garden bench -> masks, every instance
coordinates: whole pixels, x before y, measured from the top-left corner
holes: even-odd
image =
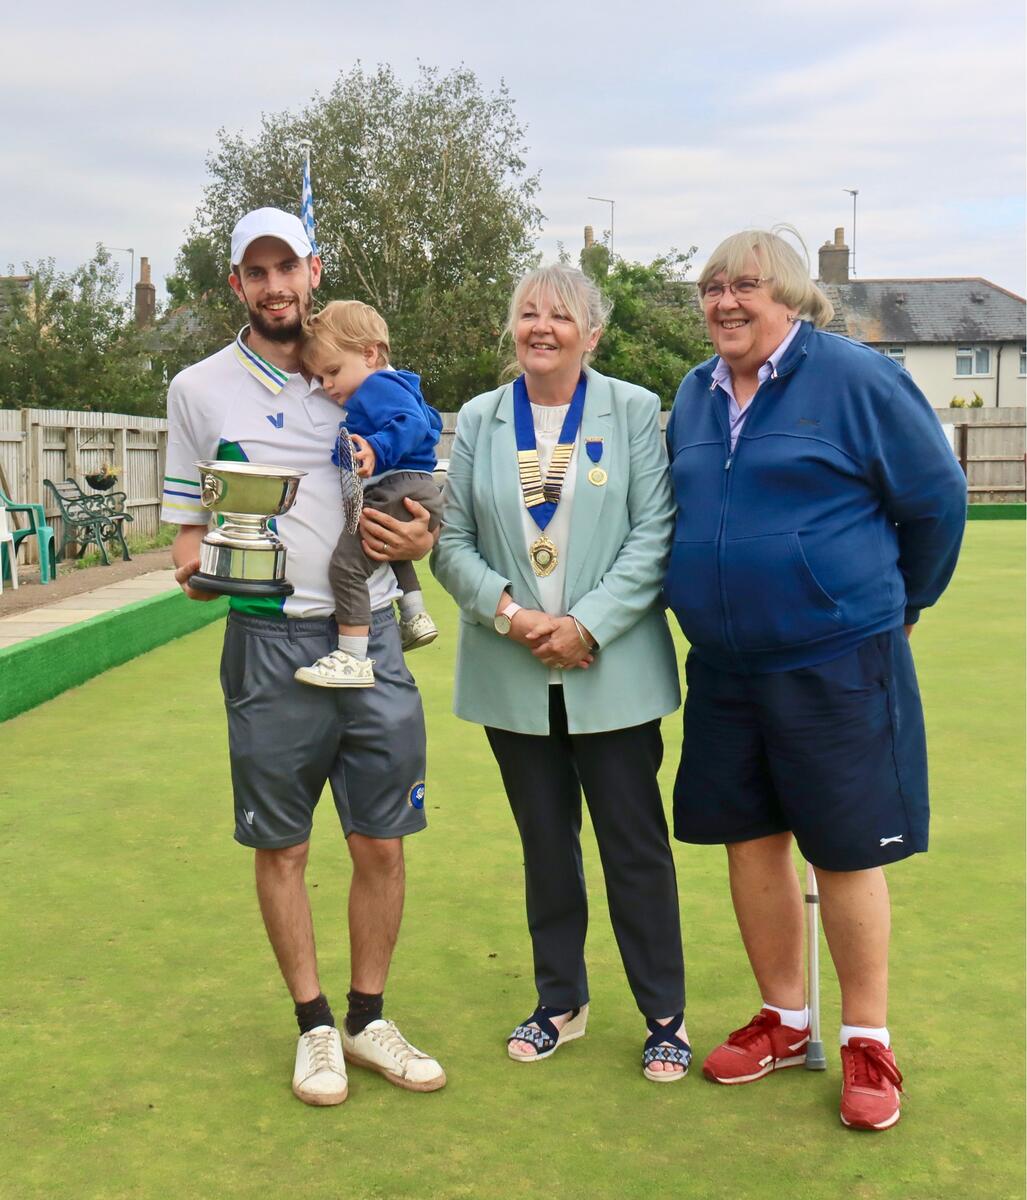
[[[76,557],[81,558],[90,544],[97,547],[105,564],[110,565],[106,542],[115,542],[120,546],[123,560],[130,561],[130,556],[123,532],[124,523],[133,519],[124,509],[125,492],[85,494],[75,480],[67,479],[58,484],[46,478],[44,484],[51,494],[58,508],[62,521],[62,539],[57,554],[61,557],[69,544],[77,543],[79,547]]]
[[[69,477],[62,482],[70,488],[76,489],[77,498],[86,504],[95,507],[110,519],[117,522],[121,527],[126,522],[131,523],[134,518],[126,511],[127,495],[124,491],[100,490],[87,493],[83,491],[77,481]]]
[[[102,513],[114,525],[114,536],[106,540],[116,540],[120,546],[123,559],[129,562],[131,557],[124,537],[123,524],[133,522],[133,516],[126,511],[127,495],[124,491],[100,490],[85,493],[77,481],[69,477],[62,482],[70,489],[74,489],[77,497],[82,503]]]

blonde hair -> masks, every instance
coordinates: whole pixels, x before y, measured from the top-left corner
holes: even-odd
[[[324,308],[308,317],[303,324],[303,343],[301,349],[301,362],[308,370],[338,351],[363,351],[372,345],[378,348],[377,368],[388,366],[390,351],[390,338],[387,324],[378,311],[371,306],[355,300],[330,301]]]
[[[770,230],[749,229],[732,235],[722,241],[712,253],[697,281],[700,296],[712,278],[723,271],[730,279],[737,279],[751,268],[751,261],[755,260],[763,278],[768,280],[770,294],[774,300],[796,310],[800,318],[807,319],[818,327],[827,326],[834,314],[833,304],[811,278],[808,252],[798,232],[791,225],[781,224]],[[802,249],[802,255],[782,237],[782,233],[788,233]]]
[[[543,296],[548,297],[555,306],[569,314],[582,338],[603,329],[612,309],[612,303],[600,290],[593,280],[580,270],[559,264],[529,270],[518,282],[511,297],[507,322],[501,341],[509,337],[513,342],[520,314],[526,303],[533,301],[537,303]],[[504,375],[518,375],[520,370],[515,357],[505,365]],[[586,364],[593,355],[589,352],[582,357]]]

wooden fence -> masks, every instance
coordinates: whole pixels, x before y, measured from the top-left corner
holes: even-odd
[[[50,409],[0,410],[0,465],[14,501],[43,503],[60,544],[60,518],[42,487],[45,478],[58,482],[68,477],[83,481],[86,474],[98,471],[106,462],[118,470],[118,489],[127,493],[126,510],[134,517],[130,533],[148,537],[158,533],[160,502],[166,456],[167,422],[161,418]],[[31,539],[26,543],[33,558],[35,546]]]
[[[967,477],[970,503],[1024,502],[1027,495],[1027,447],[1025,443],[1025,428],[1022,416],[1019,422],[990,421],[986,423],[955,422],[951,427],[953,448]]]
[[[60,539],[60,518],[44,494],[42,480],[82,479],[108,462],[119,470],[118,488],[127,494],[126,508],[134,517],[131,533],[150,537],[158,532],[161,493],[166,457],[167,421],[161,418],[47,409],[0,410],[0,467],[16,501],[43,502]],[[1022,408],[938,410],[942,424],[954,426],[952,442],[968,474],[972,501],[1022,502],[1025,497],[1025,412]],[[438,449],[439,458],[448,458],[452,445],[457,413],[443,413],[444,429]],[[664,426],[669,414],[661,414]]]

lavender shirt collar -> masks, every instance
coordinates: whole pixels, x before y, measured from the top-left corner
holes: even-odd
[[[740,431],[755,395],[743,409],[738,403],[734,393],[730,368],[722,358],[718,358],[711,377],[711,392],[719,386],[729,396],[729,415],[731,439],[731,450],[734,451]],[[768,379],[776,375],[778,366],[786,351],[800,329],[801,321],[795,320],[786,336],[757,372],[758,388]]]

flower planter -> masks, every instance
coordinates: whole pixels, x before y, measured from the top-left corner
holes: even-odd
[[[117,481],[117,475],[89,474],[85,474],[85,481],[94,489],[100,491],[107,491],[111,489]]]

